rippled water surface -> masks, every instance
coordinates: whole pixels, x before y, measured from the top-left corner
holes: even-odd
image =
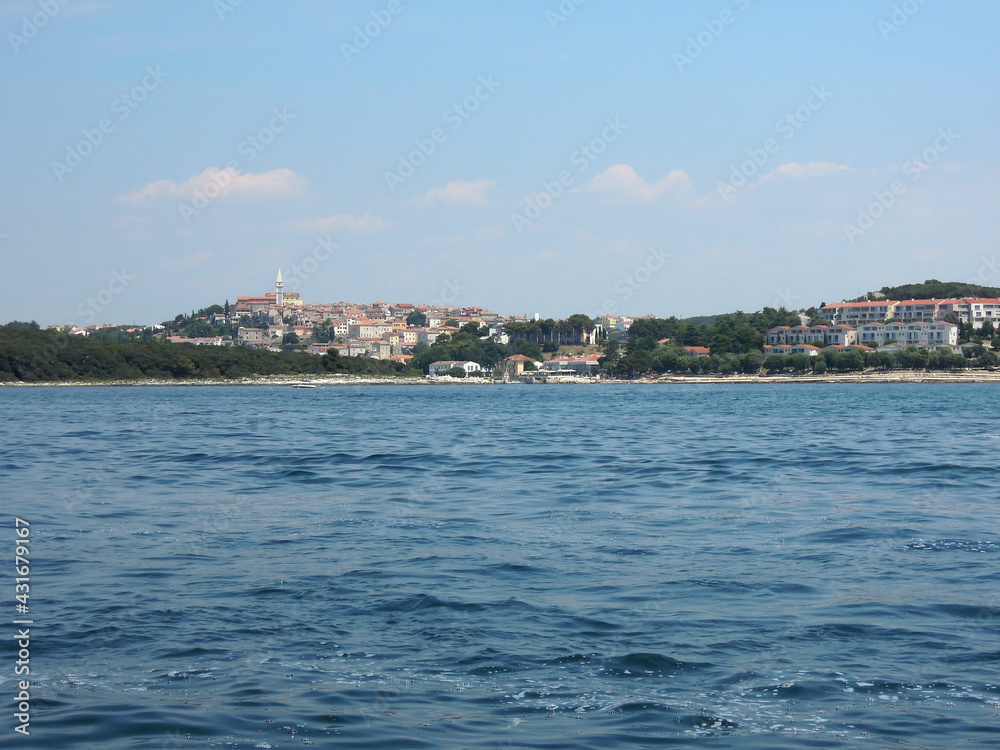
[[[1,493],[9,550],[15,514],[32,523],[31,739],[12,733],[14,625],[4,625],[0,695],[5,706],[0,746],[41,748],[650,748],[670,746],[765,748],[834,747],[991,748],[1000,745],[1000,388],[988,385],[663,386],[329,387],[310,390],[270,387],[2,389]],[[12,550],[2,579],[13,583]]]

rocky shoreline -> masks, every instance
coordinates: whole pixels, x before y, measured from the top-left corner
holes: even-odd
[[[775,384],[900,383],[917,384],[940,383],[1000,383],[1000,372],[975,371],[955,372],[894,371],[880,372],[813,375],[778,375],[758,376],[740,375],[718,376],[668,375],[632,380],[598,380],[566,378],[552,381],[549,385],[646,385],[669,384],[743,384],[764,385]],[[484,378],[454,378],[445,376],[433,378],[377,378],[346,375],[330,375],[305,378],[282,376],[267,376],[231,379],[182,380],[163,380],[159,379],[116,381],[71,381],[28,383],[0,383],[0,387],[89,387],[250,386],[292,386],[304,383],[320,386],[425,385],[441,386],[452,385],[473,386],[494,384],[491,380]]]

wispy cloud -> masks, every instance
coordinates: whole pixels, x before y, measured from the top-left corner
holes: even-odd
[[[168,179],[150,182],[139,190],[121,197],[123,201],[140,206],[149,199],[160,197],[189,200],[199,193],[212,197],[240,194],[254,198],[280,197],[300,193],[306,184],[306,180],[289,169],[283,168],[257,174],[248,173],[243,174],[232,168],[220,169],[211,167],[181,183]]]
[[[299,220],[289,223],[291,228],[301,232],[317,233],[343,231],[358,232],[379,232],[387,230],[392,224],[384,218],[372,216],[369,212],[361,216],[356,216],[350,213],[341,213],[330,216]]]
[[[445,187],[431,190],[422,197],[417,198],[415,202],[425,205],[433,205],[437,203],[468,204],[486,206],[488,202],[486,193],[495,186],[495,181],[482,179],[470,182],[463,182],[455,181],[448,183]]]
[[[589,192],[601,194],[611,198],[629,202],[652,202],[668,192],[689,193],[693,188],[693,184],[689,176],[682,170],[673,170],[656,183],[651,184],[637,174],[634,168],[627,164],[616,164],[609,168],[578,188],[573,192]]]
[[[762,176],[759,183],[778,182],[787,178],[806,179],[816,177],[824,177],[852,171],[848,165],[826,162],[811,162],[804,164],[794,162],[781,165],[772,171]]]

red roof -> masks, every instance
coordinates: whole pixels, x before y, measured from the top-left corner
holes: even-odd
[[[853,302],[833,303],[825,305],[823,309],[853,307],[866,307],[894,305],[899,303],[898,301],[888,300],[881,300],[883,301],[861,302]]]

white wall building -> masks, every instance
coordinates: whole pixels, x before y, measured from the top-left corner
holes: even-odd
[[[940,313],[939,317],[943,317],[948,313],[953,311],[963,323],[972,323],[973,327],[978,329],[988,320],[993,322],[994,327],[1000,327],[1000,299],[980,298],[968,298],[957,300],[943,300],[939,306]]]
[[[558,358],[543,362],[543,369],[548,371],[565,372],[569,371],[579,375],[591,375],[596,373],[600,370],[599,355],[595,354],[578,357],[566,358]]]
[[[430,364],[428,368],[429,375],[433,377],[442,375],[449,370],[455,367],[459,367],[465,371],[467,376],[480,374],[481,368],[478,363],[470,361],[439,361]]]
[[[269,338],[267,334],[263,329],[257,328],[239,327],[237,337],[238,343],[245,345],[260,345],[269,343]]]
[[[857,325],[864,322],[882,321],[888,318],[894,317],[897,301],[889,300],[880,300],[869,302],[850,302],[834,303],[823,306],[819,311],[821,316],[835,324]]]
[[[941,321],[929,323],[915,322],[910,323],[896,322],[884,324],[873,323],[860,326],[858,330],[859,343],[870,346],[881,346],[887,341],[894,341],[902,345],[956,346],[958,342],[958,328],[953,324]]]
[[[811,344],[804,344],[790,345],[780,344],[778,345],[765,345],[764,350],[764,356],[779,355],[804,354],[808,356],[817,356],[821,348]]]
[[[361,339],[378,338],[383,334],[392,330],[392,326],[382,321],[377,321],[366,319],[353,323],[348,326],[348,337],[356,339]]]
[[[767,330],[766,343],[772,346],[805,343],[821,345],[834,345],[847,346],[856,342],[857,338],[857,330],[845,325],[819,325],[815,326],[780,326]]]

